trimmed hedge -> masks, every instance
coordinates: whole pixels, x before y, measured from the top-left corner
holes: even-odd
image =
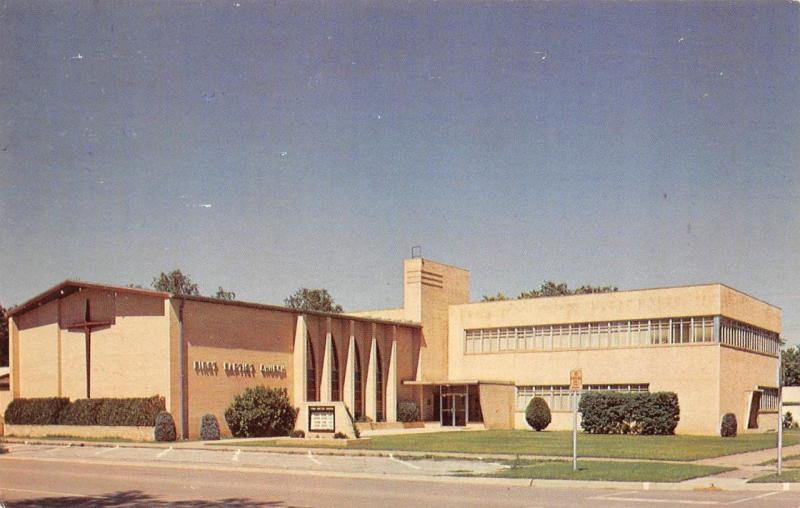
[[[726,413],[722,418],[720,431],[721,437],[736,437],[738,428],[737,422],[735,414],[731,413]]]
[[[215,415],[211,414],[206,414],[201,418],[200,433],[200,438],[205,441],[212,440],[220,440],[220,430],[218,421]]]
[[[671,392],[639,393],[628,393],[593,391],[582,394],[579,407],[582,417],[581,426],[585,432],[596,434],[623,434],[665,435],[673,434],[680,418],[680,412],[677,395]]]
[[[118,398],[79,399],[70,403],[66,398],[14,399],[6,410],[5,419],[8,424],[32,425],[129,426],[154,426],[156,415],[165,409],[164,397],[154,396],[147,398]]]
[[[528,425],[538,432],[546,428],[551,422],[552,417],[551,412],[547,403],[543,398],[538,396],[531,399],[526,409],[525,418]]]
[[[177,440],[177,432],[174,420],[171,414],[165,411],[161,411],[155,416],[154,434],[155,440],[161,442],[171,442]]]
[[[415,422],[420,420],[420,413],[419,408],[416,402],[412,401],[401,401],[398,405],[397,416],[397,420],[401,422]]]
[[[224,415],[229,428],[235,437],[253,437],[286,436],[294,427],[297,412],[290,403],[286,389],[272,388],[261,386],[246,388],[244,392],[236,396]]]
[[[59,423],[59,416],[63,409],[69,405],[69,398],[51,398],[14,399],[8,405],[4,414],[5,423],[9,424],[28,425],[55,425]]]

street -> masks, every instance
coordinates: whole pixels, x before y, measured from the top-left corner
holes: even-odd
[[[324,506],[371,507],[447,506],[598,507],[678,506],[687,505],[720,506],[799,507],[800,500],[797,492],[769,491],[682,491],[546,488],[531,486],[519,481],[512,484],[494,484],[492,480],[461,479],[432,477],[428,480],[394,474],[381,478],[331,476],[333,472],[292,470],[284,473],[274,469],[234,464],[232,460],[226,465],[158,461],[157,454],[164,451],[149,449],[152,465],[139,461],[98,457],[94,459],[82,458],[56,448],[42,447],[40,453],[26,455],[13,453],[0,457],[0,498],[5,506],[109,506],[162,505],[199,506],[287,506],[320,507]],[[289,462],[299,457],[269,454]],[[103,450],[92,448],[92,455]],[[320,463],[333,457],[321,457]],[[356,462],[364,457],[351,457]],[[58,453],[63,456],[47,458]]]

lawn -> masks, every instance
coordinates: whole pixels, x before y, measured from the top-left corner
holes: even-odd
[[[783,471],[781,475],[774,474],[767,475],[749,480],[749,483],[785,483],[800,482],[800,469],[789,469]]]
[[[570,456],[572,452],[571,445],[571,433],[557,431],[536,433],[532,431],[514,430],[489,430],[481,431],[447,432],[378,436],[374,436],[368,441],[352,445],[347,448],[402,451],[437,452],[457,452],[483,454],[498,454],[556,456]],[[776,434],[748,434],[730,438],[710,436],[647,436],[578,434],[578,454],[583,457],[643,459],[687,461],[753,451],[775,447]],[[788,434],[784,436],[784,446],[800,443],[800,434]],[[244,446],[276,446],[272,441],[255,441],[240,444]],[[314,441],[298,440],[297,446],[315,446]]]
[[[607,481],[665,482],[678,482],[694,478],[720,473],[732,469],[722,467],[667,463],[632,462],[590,461],[578,461],[578,471],[573,471],[571,461],[533,461],[522,460],[511,463],[512,467],[488,476],[506,478],[582,480]]]

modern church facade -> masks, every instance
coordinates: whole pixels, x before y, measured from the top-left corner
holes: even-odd
[[[396,421],[398,403],[413,400],[420,408],[423,419],[451,427],[481,422],[488,428],[525,428],[524,410],[531,397],[543,396],[553,412],[552,430],[570,428],[569,371],[581,369],[584,390],[677,392],[682,416],[676,432],[686,434],[718,434],[721,415],[734,412],[741,427],[755,432],[777,428],[777,379],[781,310],[721,284],[716,284],[495,302],[469,303],[469,271],[418,257],[404,261],[402,308],[335,314],[300,311],[283,307],[197,297],[174,296],[167,293],[66,280],[8,312],[12,397],[141,397],[163,395],[183,437],[197,437],[201,415],[214,413],[222,424],[226,407],[245,387],[261,385],[286,389],[296,407],[310,401],[343,401],[355,418],[390,423]]]

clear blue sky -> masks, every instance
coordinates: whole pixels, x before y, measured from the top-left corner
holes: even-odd
[[[410,2],[153,2],[13,1],[0,5],[0,301],[8,307],[66,278],[147,285],[159,272],[181,267],[209,294],[220,285],[246,300],[277,303],[299,286],[326,287],[346,309],[397,306],[402,301],[401,261],[419,243],[426,257],[466,267],[472,272],[472,299],[498,291],[514,294],[552,279],[573,284],[613,284],[625,289],[721,281],[784,308],[785,338],[800,341],[800,9],[791,2]]]

